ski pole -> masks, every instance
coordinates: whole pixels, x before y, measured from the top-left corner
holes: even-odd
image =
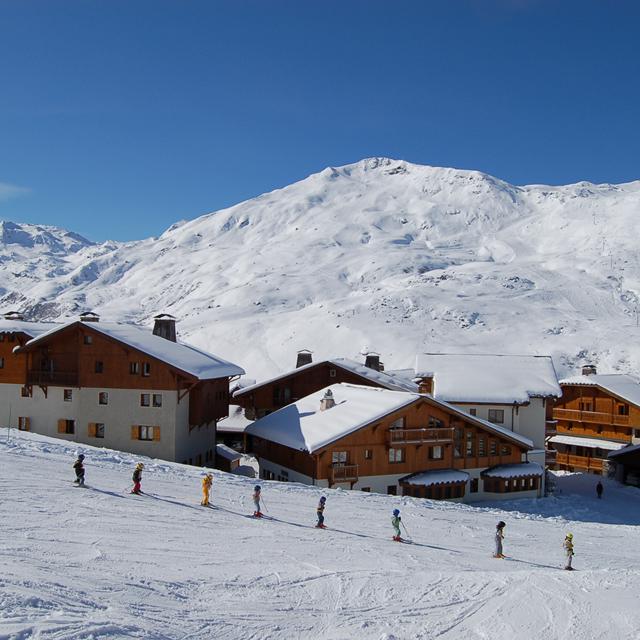
[[[261,496],[261,499],[265,509],[265,511],[269,512],[267,511],[269,511],[266,504],[265,500],[263,496]]]
[[[402,521],[401,520],[401,524],[405,532],[408,537],[411,537],[406,527]]]

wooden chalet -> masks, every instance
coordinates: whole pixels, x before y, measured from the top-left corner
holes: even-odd
[[[534,448],[530,440],[501,427],[469,415],[428,395],[341,383],[332,385],[303,398],[256,421],[247,428],[253,452],[259,460],[261,477],[267,480],[293,481],[325,487],[339,487],[384,493],[427,497],[472,500],[502,497],[513,494],[535,496],[540,494],[543,467],[526,461],[527,452]],[[488,470],[496,470],[497,475],[483,476]]]
[[[632,376],[620,374],[598,374],[594,366],[583,367],[582,375],[560,381],[563,395],[556,403],[553,412],[557,433],[549,440],[556,452],[556,469],[587,472],[601,475],[607,473],[609,454],[629,445],[640,443],[640,383]]]

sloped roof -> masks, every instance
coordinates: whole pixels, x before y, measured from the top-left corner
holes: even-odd
[[[243,408],[237,405],[229,404],[229,415],[217,422],[216,430],[219,432],[226,432],[243,433],[246,429],[247,426],[254,422],[245,417]]]
[[[343,383],[339,383],[328,387],[303,398],[256,421],[246,428],[246,433],[264,438],[287,447],[312,453],[345,436],[394,412],[419,400],[423,400],[445,408],[471,422],[528,448],[533,449],[532,441],[505,428],[469,415],[448,404],[425,395]],[[327,390],[331,390],[337,405],[325,411],[320,411],[320,401]]]
[[[626,374],[594,374],[585,376],[583,375],[566,378],[560,381],[560,385],[571,385],[594,386],[598,387],[615,395],[637,406],[640,406],[640,382],[633,376]]]
[[[9,333],[23,333],[32,337],[36,337],[44,333],[61,326],[60,324],[47,322],[31,322],[19,320],[4,319],[0,319],[0,333],[4,332]]]
[[[484,477],[505,478],[516,478],[534,475],[543,476],[544,470],[542,466],[533,462],[524,462],[522,463],[518,463],[499,465],[487,469],[480,474]]]
[[[457,354],[428,353],[416,355],[415,377],[433,375],[435,382],[434,394],[436,398],[449,402],[501,404],[526,403],[533,397],[558,397],[562,395],[552,359],[548,356],[484,354]]]
[[[627,443],[623,443],[602,439],[563,435],[557,435],[550,438],[550,442],[575,446],[580,446],[588,448],[596,448],[615,451],[625,447]]]
[[[632,445],[626,446],[616,451],[612,451],[608,454],[608,458],[612,458],[621,457],[627,454],[631,454],[633,453],[640,452],[640,444]]]
[[[45,340],[59,332],[76,325],[81,325],[116,340],[195,377],[199,379],[211,379],[245,374],[244,370],[236,365],[213,355],[186,344],[178,342],[173,342],[153,334],[149,328],[131,324],[124,324],[104,322],[88,322],[75,321],[65,324],[57,325],[52,329],[41,334],[29,341],[22,347],[16,348],[15,351],[29,348]]]
[[[232,396],[236,397],[252,391],[263,386],[277,381],[305,370],[325,364],[330,364],[335,367],[339,367],[352,373],[359,375],[368,380],[376,383],[387,389],[411,392],[417,392],[418,388],[416,384],[407,378],[385,372],[380,372],[365,366],[365,365],[346,358],[334,358],[329,360],[313,362],[291,370],[260,382],[240,389],[234,392]]]
[[[416,473],[401,478],[399,482],[414,485],[431,486],[439,484],[444,484],[466,482],[470,479],[470,475],[464,471],[452,469],[442,469]]]

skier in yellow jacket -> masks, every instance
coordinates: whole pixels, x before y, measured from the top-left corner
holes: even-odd
[[[209,497],[210,491],[212,484],[212,473],[207,473],[202,480],[202,488],[203,498],[201,502],[201,506],[209,506]]]

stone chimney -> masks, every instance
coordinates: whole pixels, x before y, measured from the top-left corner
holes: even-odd
[[[584,376],[595,375],[597,374],[597,370],[595,365],[584,365],[582,368],[582,375]]]
[[[312,363],[312,351],[304,349],[297,352],[296,368]]]
[[[331,390],[328,388],[320,402],[320,411],[324,411],[329,409],[335,406],[335,401]]]
[[[421,394],[427,394],[434,395],[435,387],[435,379],[433,373],[428,373],[421,376],[416,380],[418,384],[418,392]]]
[[[15,311],[11,311],[3,314],[3,318],[6,320],[20,321],[24,321],[24,317],[22,313]]]
[[[85,322],[99,322],[99,315],[91,311],[87,311],[80,314],[80,321]]]
[[[154,323],[153,334],[163,338],[172,342],[177,342],[176,333],[176,318],[168,314],[161,314],[154,317]]]
[[[368,352],[365,357],[365,366],[376,371],[384,371],[384,365],[380,361],[380,354],[373,352]]]

